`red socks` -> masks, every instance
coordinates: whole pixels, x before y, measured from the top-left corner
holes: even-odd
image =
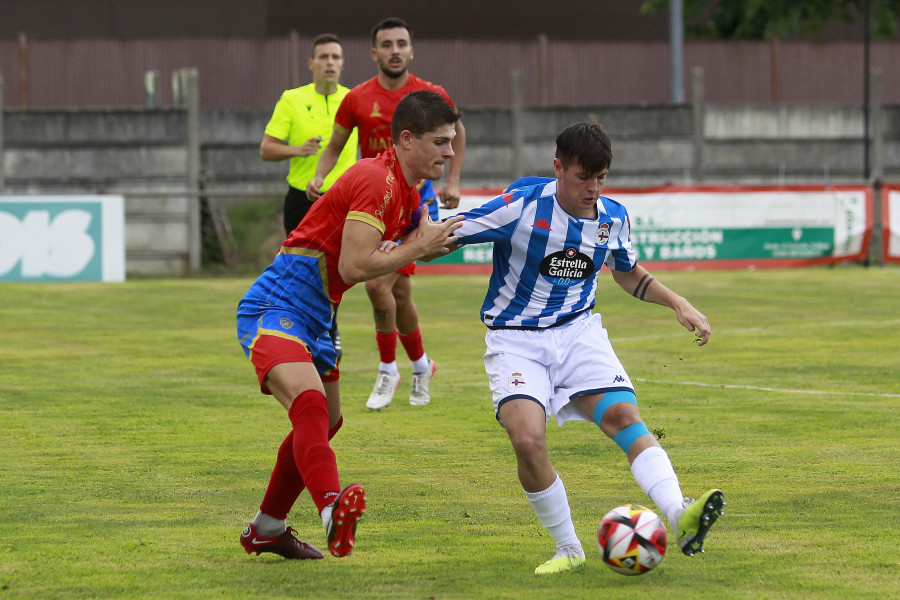
[[[422,357],[425,353],[420,329],[418,328],[409,334],[399,334],[397,330],[387,333],[376,330],[376,340],[381,362],[387,364],[395,362],[396,358],[396,349],[398,337],[411,361],[415,361]]]
[[[294,432],[293,430],[286,436],[279,449],[275,465],[264,497],[259,511],[277,519],[284,520],[304,488],[304,482],[296,466],[293,453],[293,444]],[[341,428],[343,423],[342,415],[336,425],[329,430],[327,439],[331,440]]]
[[[387,333],[376,330],[376,341],[380,356],[380,362],[388,364],[396,361],[396,350],[398,334],[396,330]]]
[[[421,358],[425,353],[420,329],[418,328],[410,334],[399,334],[399,339],[403,346],[410,360],[415,361]]]
[[[316,390],[307,390],[296,397],[289,410],[289,415],[293,428],[293,453],[296,466],[319,511],[329,504],[340,491],[340,487],[335,455],[328,442],[328,430],[329,416],[325,395]]]
[[[283,441],[278,451],[275,466],[272,472],[266,492],[259,510],[267,515],[280,520],[286,519],[289,511],[304,488],[304,482],[297,469],[293,455],[293,429]]]
[[[329,430],[328,435],[328,440],[333,439],[337,432],[341,429],[343,422],[343,418],[342,414],[337,423]]]

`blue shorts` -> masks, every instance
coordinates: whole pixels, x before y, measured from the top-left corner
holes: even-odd
[[[277,364],[289,362],[312,362],[324,381],[336,381],[338,377],[335,351],[329,332],[333,315],[330,303],[322,284],[318,260],[312,257],[280,254],[250,288],[238,305],[237,316],[237,335],[244,352],[255,366],[263,392],[269,393],[262,382],[270,369]]]

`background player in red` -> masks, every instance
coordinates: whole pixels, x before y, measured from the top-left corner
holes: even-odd
[[[436,223],[422,214],[415,184],[421,179],[439,179],[453,155],[452,144],[459,113],[438,94],[422,90],[401,100],[393,117],[393,148],[372,159],[363,159],[353,166],[313,205],[306,217],[287,239],[272,264],[255,281],[237,307],[238,339],[255,367],[262,393],[273,395],[287,409],[292,428],[281,446],[259,513],[243,531],[240,542],[248,553],[270,552],[292,559],[323,558],[317,549],[296,539],[284,521],[302,490],[308,488],[325,528],[330,553],[343,557],[353,551],[357,521],[366,508],[364,488],[356,483],[341,489],[335,455],[328,442],[342,425],[336,354],[328,332],[343,293],[354,284],[389,273],[414,260],[442,255],[457,238],[453,235],[463,217]]]
[[[409,73],[408,66],[413,57],[410,29],[403,19],[387,18],[372,29],[372,57],[378,66],[378,75],[352,89],[343,100],[336,116],[334,130],[328,145],[320,156],[314,177],[307,186],[307,194],[311,200],[317,197],[324,178],[329,174],[354,128],[358,128],[361,157],[368,158],[391,148],[391,117],[398,102],[408,93],[423,89],[432,90],[442,95],[447,102],[452,102],[444,89]],[[423,346],[417,311],[412,298],[410,276],[416,268],[413,262],[398,271],[368,282],[366,289],[372,304],[380,362],[376,383],[367,403],[368,408],[379,409],[389,405],[400,381],[396,360],[396,346],[399,339],[413,364],[413,375],[409,402],[414,405],[424,405],[430,402],[430,381],[435,372],[435,363],[427,355]],[[465,148],[465,129],[460,121],[453,143],[454,158],[449,162],[446,182],[440,193],[440,199],[445,209],[458,207],[460,176]]]

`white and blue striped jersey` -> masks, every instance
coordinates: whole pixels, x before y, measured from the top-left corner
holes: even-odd
[[[566,322],[594,307],[598,272],[605,263],[611,269],[628,272],[636,266],[636,255],[630,239],[630,225],[626,209],[616,201],[601,196],[597,202],[598,214],[596,219],[575,218],[563,210],[556,198],[556,179],[549,182],[510,190],[477,208],[464,212],[465,222],[455,233],[458,237],[457,245],[493,242],[493,271],[481,313],[482,320],[490,328],[544,329]]]

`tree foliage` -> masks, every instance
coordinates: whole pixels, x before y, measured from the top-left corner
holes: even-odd
[[[730,39],[761,39],[784,38],[796,35],[815,35],[830,21],[861,22],[867,0],[683,0],[683,5],[686,35],[697,38]],[[897,34],[900,11],[900,0],[868,0],[871,13],[871,32],[874,37],[888,38]],[[671,0],[646,0],[642,6],[642,12],[655,15],[667,13]]]

